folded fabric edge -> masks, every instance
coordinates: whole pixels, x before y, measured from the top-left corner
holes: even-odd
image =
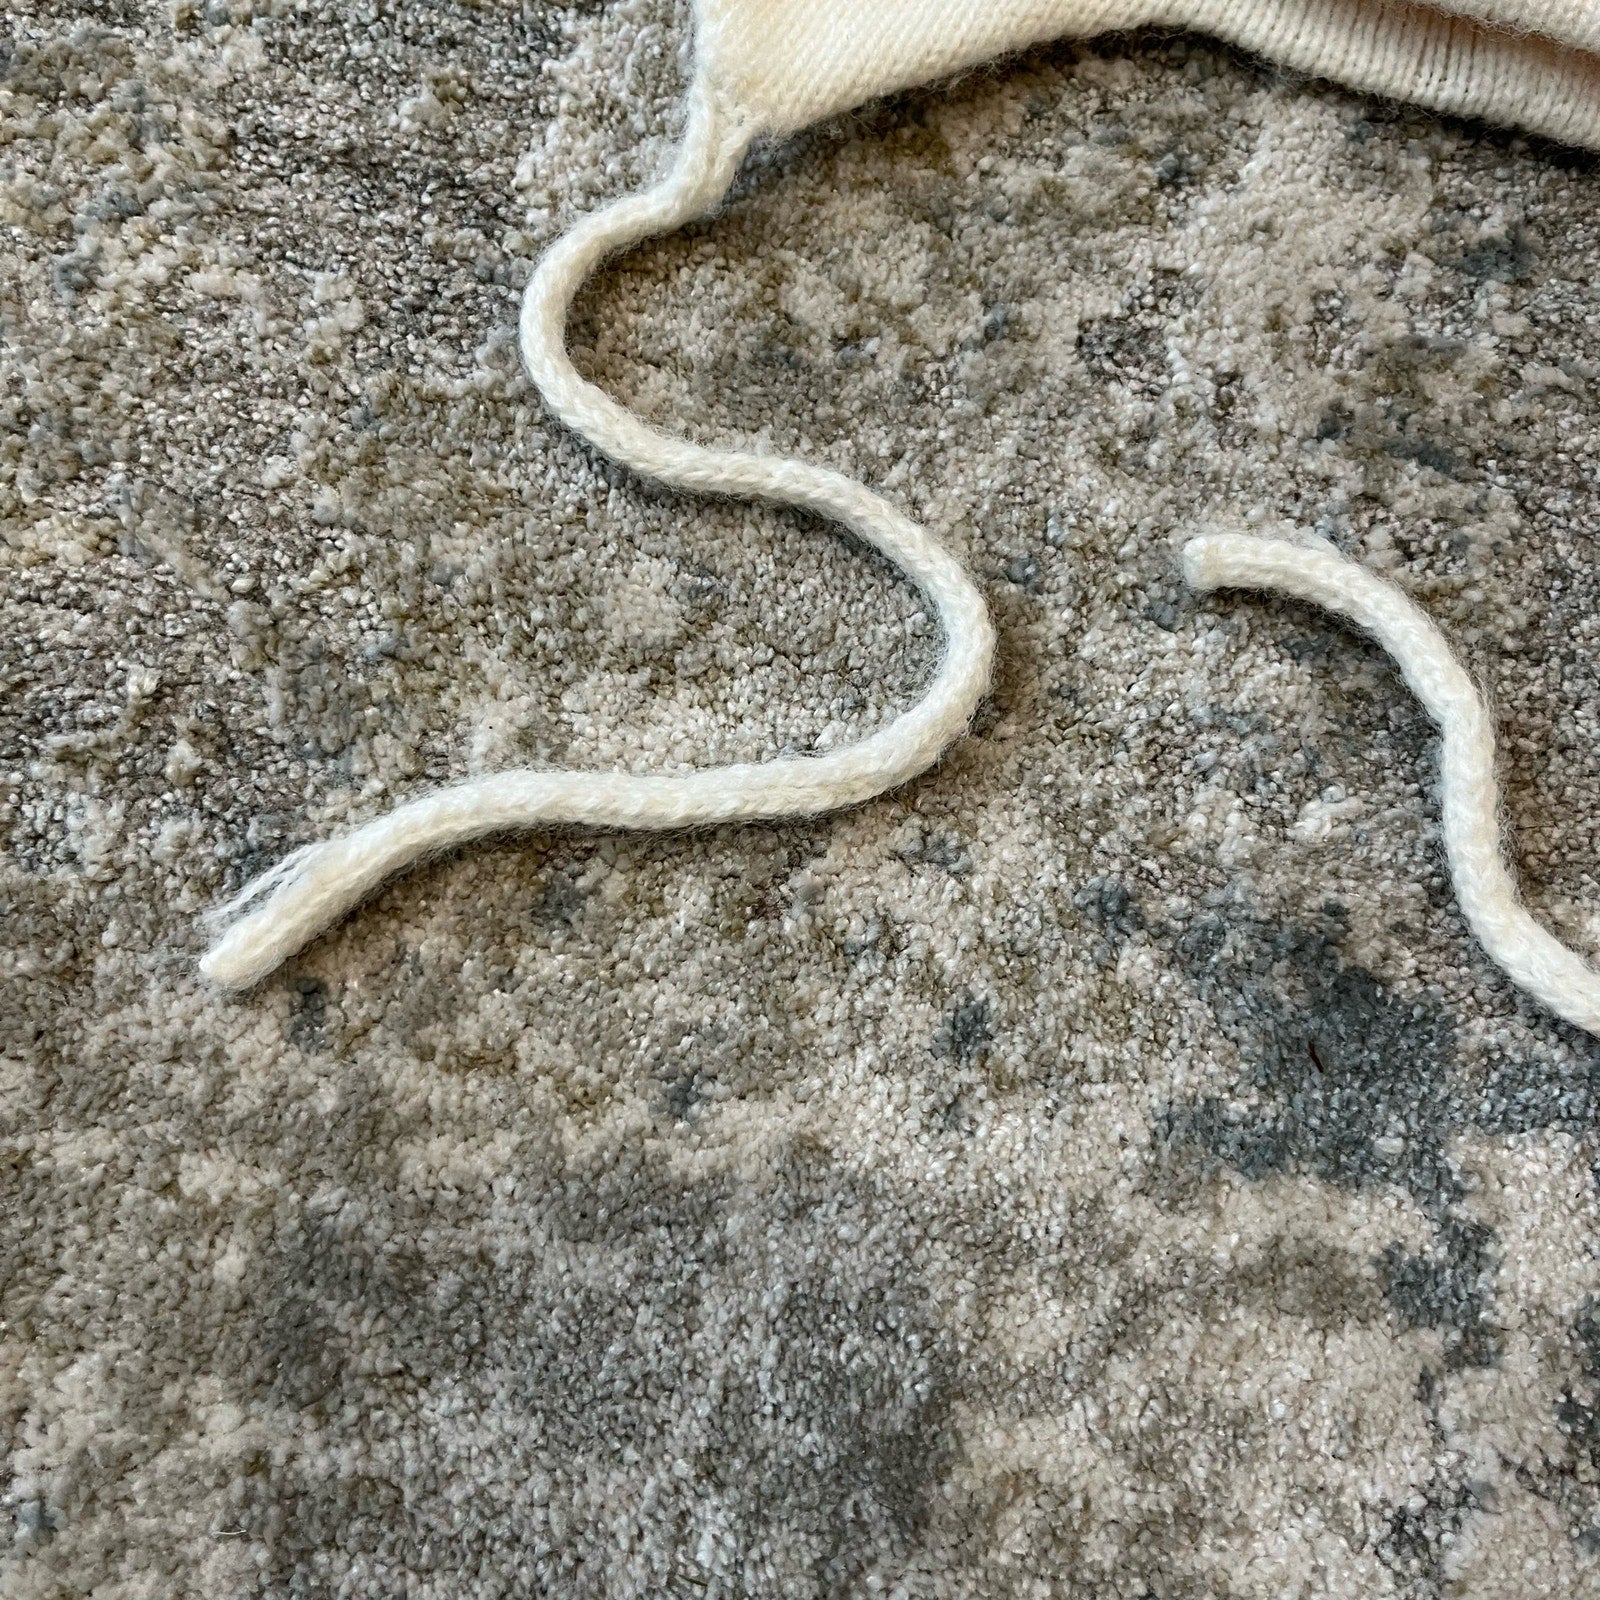
[[[1268,4],[1232,5],[1227,0],[1187,0],[1193,26],[1293,69],[1443,114],[1476,118],[1578,147],[1600,150],[1600,55],[1547,35],[1499,28],[1431,7],[1356,0],[1329,6],[1306,0],[1273,0]]]
[[[891,93],[920,86],[1056,39],[1082,39],[1151,27],[1196,30],[1301,72],[1444,114],[1474,117],[1580,147],[1600,150],[1600,27],[1586,7],[1543,6],[1544,30],[1487,22],[1466,13],[1492,9],[1458,0],[1426,5],[1409,0],[1064,0],[888,0],[866,7],[844,0],[695,0],[698,73],[775,138]],[[1493,10],[1519,21],[1530,8],[1502,0]]]

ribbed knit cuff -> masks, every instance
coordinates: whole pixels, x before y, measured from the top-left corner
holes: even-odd
[[[1446,113],[1478,117],[1578,146],[1600,149],[1600,0],[1442,0],[1430,5],[1391,0],[870,0],[697,0],[699,71],[771,135],[782,135],[887,93],[928,82],[1053,38],[1084,37],[1147,26],[1192,27],[1304,72]]]

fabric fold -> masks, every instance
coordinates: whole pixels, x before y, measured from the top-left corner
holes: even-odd
[[[1600,149],[1600,5],[1593,0],[1439,0],[1429,5],[1403,0],[872,0],[699,0],[699,72],[746,108],[767,133],[782,136],[871,99],[950,75],[1047,41],[1154,27],[1197,30],[1308,74],[1447,114],[1477,117],[1572,144]]]

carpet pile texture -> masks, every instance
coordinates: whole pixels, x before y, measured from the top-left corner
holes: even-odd
[[[682,499],[633,482],[546,421],[516,361],[516,296],[540,250],[577,215],[653,174],[679,126],[689,16],[676,0],[9,0],[0,25],[0,1577],[7,1600],[277,1597],[1116,1597],[1120,1600],[1567,1600],[1600,1592],[1600,1048],[1522,1001],[1471,942],[1452,901],[1437,838],[1433,732],[1379,651],[1307,610],[1183,589],[1175,552],[1196,530],[1314,526],[1421,599],[1494,697],[1519,867],[1532,906],[1581,951],[1600,949],[1600,161],[1308,83],[1192,35],[1066,45],[833,123],[752,158],[724,215],[627,258],[586,290],[573,324],[578,365],[648,417],[709,442],[770,447],[860,475],[937,531],[979,576],[1001,630],[999,678],[974,732],[928,778],[842,817],[683,836],[516,839],[410,875],[251,995],[223,997],[195,977],[199,913],[282,854],[453,776],[520,763],[656,770],[822,749],[865,734],[917,697],[940,643],[913,590],[827,528],[778,511]]]

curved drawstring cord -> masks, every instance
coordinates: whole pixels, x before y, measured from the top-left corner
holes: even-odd
[[[812,814],[863,801],[924,771],[965,729],[988,684],[995,639],[982,599],[964,570],[931,536],[865,487],[835,472],[784,459],[702,448],[651,427],[578,375],[564,348],[567,317],[578,288],[605,256],[707,213],[725,196],[751,139],[748,128],[701,85],[675,166],[664,182],[584,220],[547,254],[527,289],[520,320],[526,367],[553,413],[602,451],[642,474],[678,489],[739,495],[793,505],[839,522],[896,562],[933,600],[946,636],[946,655],[923,700],[877,734],[835,753],[658,776],[516,770],[443,788],[335,840],[295,851],[213,916],[222,931],[200,966],[207,978],[236,989],[255,983],[389,879],[419,861],[492,832],[560,824],[659,829]],[[1522,988],[1571,1024],[1600,1035],[1600,975],[1536,923],[1521,903],[1501,850],[1492,722],[1481,698],[1433,622],[1398,589],[1334,551],[1281,541],[1223,534],[1192,540],[1184,550],[1185,573],[1195,589],[1250,588],[1286,593],[1349,618],[1381,642],[1442,731],[1443,832],[1455,889],[1470,926],[1492,959]]]
[[[1600,1036],[1600,974],[1538,924],[1524,907],[1502,853],[1493,720],[1481,696],[1433,621],[1397,587],[1332,549],[1249,536],[1221,535],[1193,539],[1184,548],[1185,576],[1197,591],[1239,588],[1283,593],[1346,617],[1372,635],[1399,665],[1406,682],[1440,729],[1443,837],[1456,894],[1470,927],[1492,960],[1522,989],[1572,1025]]]
[[[925,771],[966,728],[989,684],[995,638],[982,597],[962,567],[930,534],[859,483],[832,471],[781,458],[703,448],[652,428],[577,374],[564,348],[569,307],[582,283],[606,256],[705,215],[723,199],[751,142],[752,130],[702,83],[692,96],[688,129],[673,169],[661,183],[585,219],[550,250],[526,289],[520,325],[524,362],[554,415],[613,459],[669,487],[754,498],[794,506],[842,524],[889,558],[922,588],[937,610],[947,644],[942,662],[922,700],[878,733],[836,752],[668,775],[516,770],[442,788],[336,839],[298,849],[211,916],[219,937],[199,963],[202,975],[229,988],[245,988],[261,979],[395,875],[428,858],[487,834],[561,824],[638,829],[663,829],[814,814],[862,802]]]

